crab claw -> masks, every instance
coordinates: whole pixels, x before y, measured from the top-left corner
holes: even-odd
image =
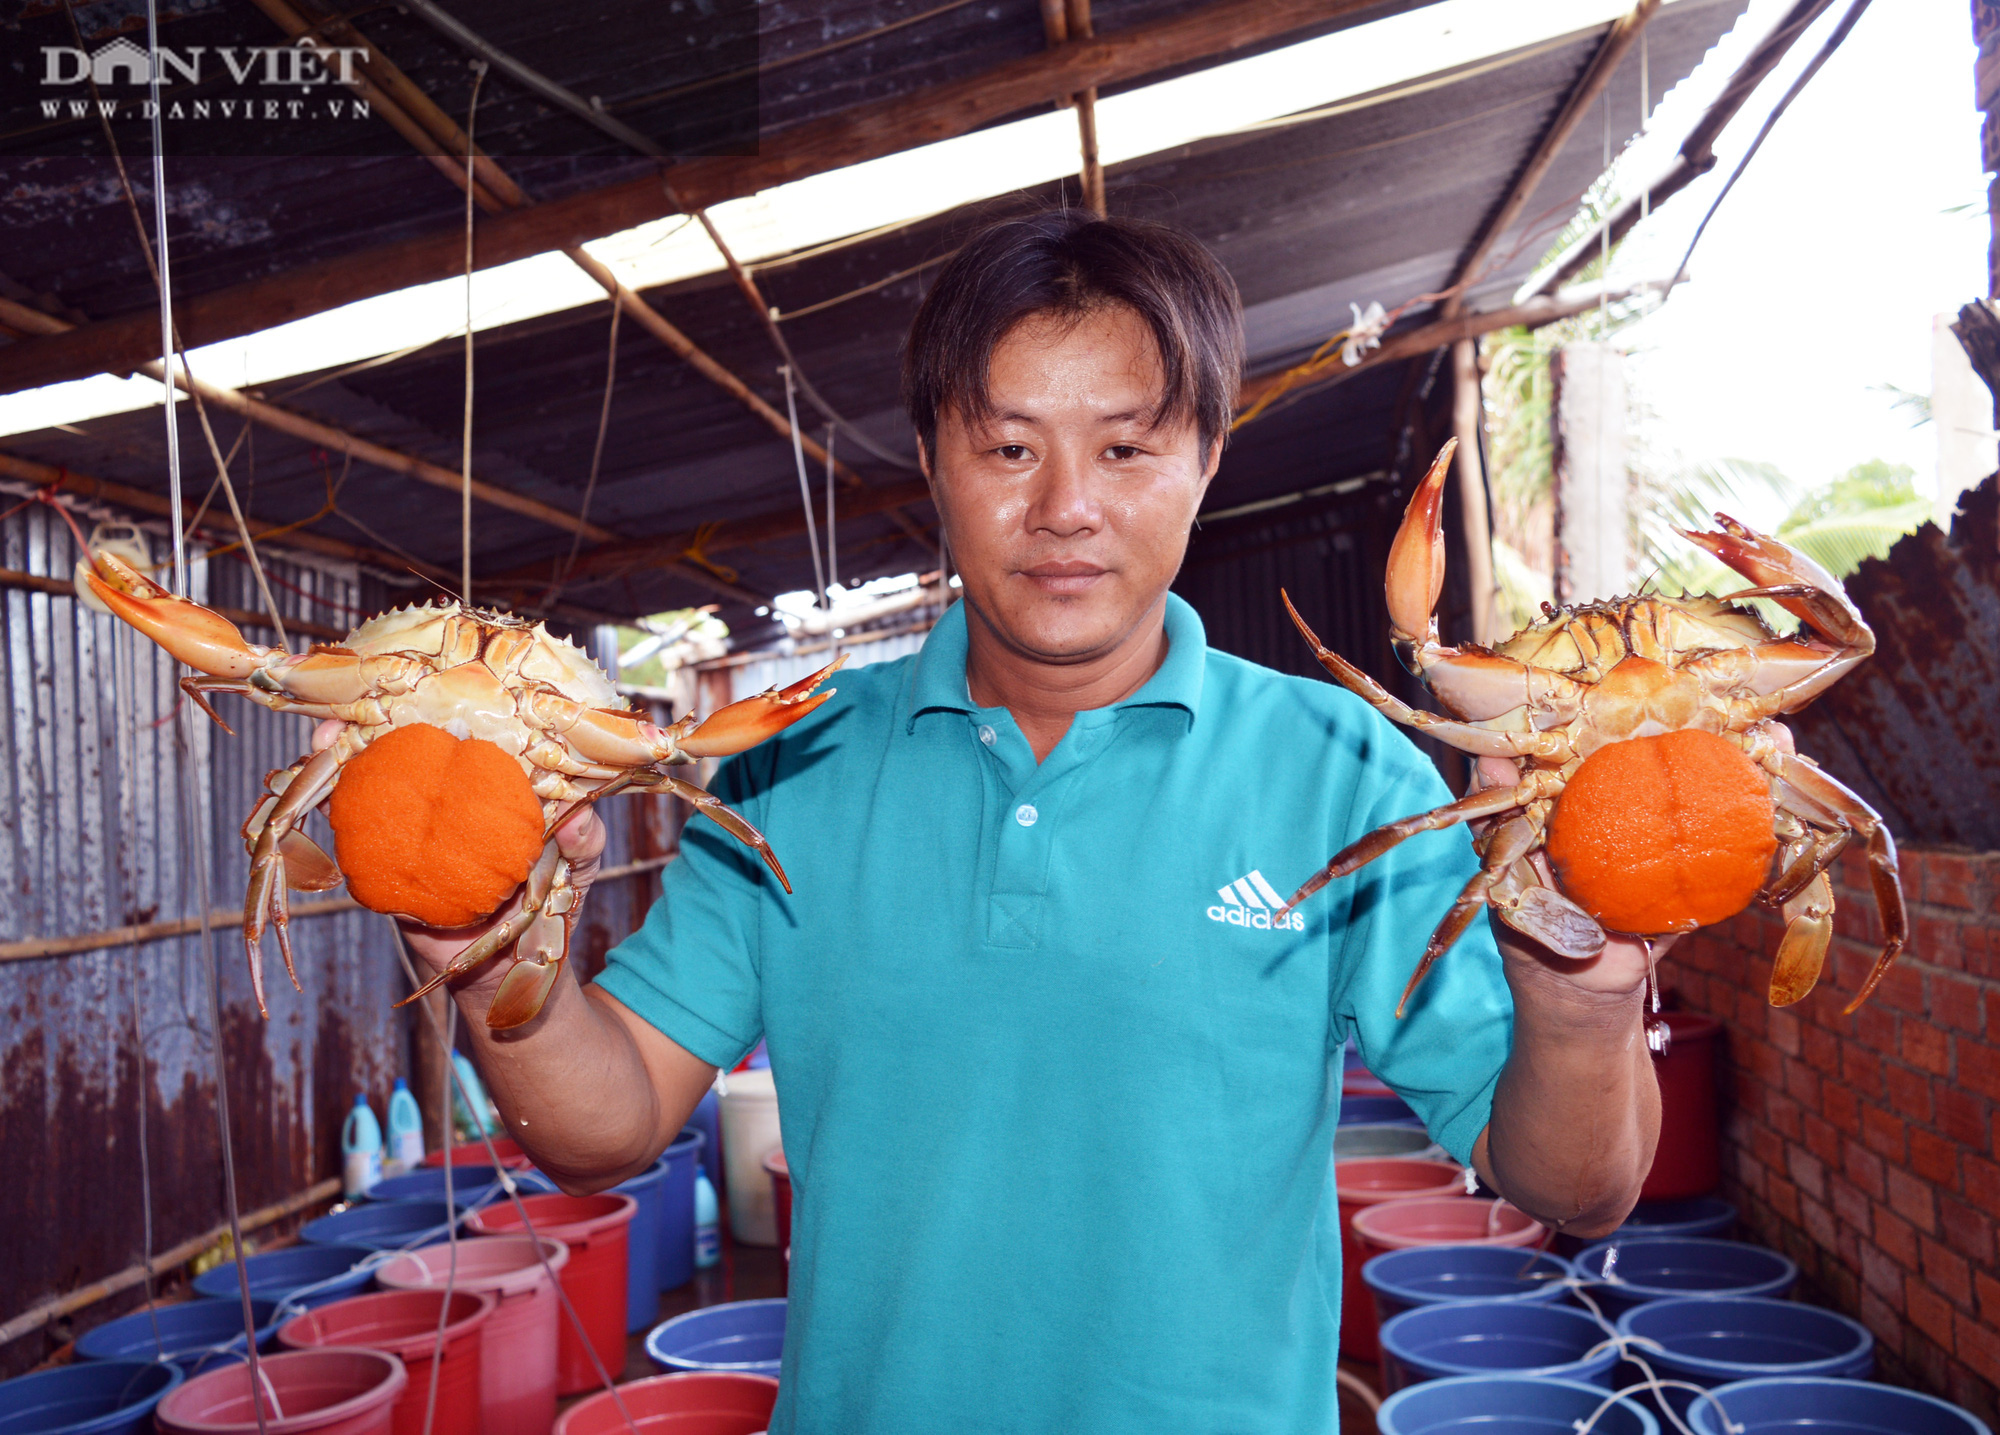
[[[1836,578],[1804,553],[1776,539],[1763,535],[1723,513],[1713,515],[1722,532],[1712,533],[1681,530],[1682,535],[1758,586],[1728,597],[1770,597],[1826,639],[1863,657],[1874,650],[1873,633]]]
[[[1436,643],[1435,609],[1445,578],[1445,548],[1441,523],[1443,490],[1458,441],[1448,440],[1412,496],[1391,547],[1387,567],[1386,596],[1394,643],[1406,666],[1411,664],[1412,650],[1422,643]]]
[[[695,758],[721,757],[743,752],[799,721],[836,694],[834,689],[813,695],[813,690],[846,662],[845,653],[836,662],[783,689],[772,689],[718,709],[678,743],[682,751]]]
[[[92,554],[93,569],[86,576],[94,593],[120,618],[159,645],[179,661],[207,675],[232,679],[245,679],[275,650],[248,643],[234,623],[202,606],[175,596],[110,552]]]

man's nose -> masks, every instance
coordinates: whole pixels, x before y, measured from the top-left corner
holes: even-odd
[[[1102,524],[1102,507],[1096,492],[1093,450],[1074,445],[1056,444],[1036,473],[1036,489],[1027,515],[1029,530],[1064,537],[1097,530]]]

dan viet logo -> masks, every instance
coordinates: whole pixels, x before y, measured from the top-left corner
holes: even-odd
[[[1207,906],[1206,913],[1211,921],[1263,930],[1273,928],[1272,914],[1284,905],[1284,900],[1256,869],[1245,876],[1219,889],[1220,904]],[[1280,930],[1305,931],[1305,923],[1300,913],[1295,911],[1286,914],[1277,924]]]
[[[321,101],[311,95],[321,85],[348,86],[356,79],[356,63],[366,61],[369,51],[363,46],[322,46],[307,38],[294,45],[159,47],[157,75],[148,49],[123,36],[91,51],[72,46],[42,46],[41,86],[72,90],[66,98],[43,98],[40,103],[45,119],[82,118],[92,111],[88,94],[75,92],[94,85],[105,117],[115,119],[129,111],[141,118],[151,118],[151,99],[106,93],[122,87],[145,89],[156,79],[164,85],[201,85],[205,79],[266,92],[224,97],[205,96],[187,100],[163,96],[166,119],[295,119],[310,114],[338,118],[368,118],[371,106],[344,90]],[[281,98],[267,93],[273,87],[294,92]]]

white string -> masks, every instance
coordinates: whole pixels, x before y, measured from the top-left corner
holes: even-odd
[[[824,446],[826,457],[826,546],[828,581],[829,587],[839,585],[839,578],[835,523],[836,465],[834,455],[834,447],[837,430],[836,426],[828,424]]]
[[[798,423],[793,372],[789,365],[778,368],[784,379],[791,436],[809,543],[812,550],[814,569],[822,608],[830,608],[825,572],[821,558],[813,505],[805,465],[801,431]]]

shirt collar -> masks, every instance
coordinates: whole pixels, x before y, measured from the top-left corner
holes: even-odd
[[[1175,593],[1166,595],[1165,626],[1170,649],[1161,668],[1136,692],[1113,707],[1117,709],[1177,707],[1185,711],[1190,728],[1198,716],[1205,669],[1206,631],[1196,611]],[[916,718],[927,711],[975,712],[976,707],[968,692],[966,672],[969,644],[965,607],[962,601],[949,608],[927,636],[915,662],[908,726],[913,729]]]

